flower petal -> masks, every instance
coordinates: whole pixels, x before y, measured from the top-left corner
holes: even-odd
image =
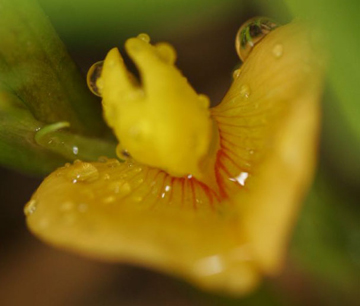
[[[127,262],[150,267],[183,277],[204,288],[221,290],[236,294],[247,292],[255,287],[261,273],[271,273],[277,270],[284,251],[284,245],[299,201],[311,177],[318,125],[318,102],[321,91],[321,73],[303,27],[295,23],[274,30],[257,45],[251,53],[222,103],[211,112],[218,124],[221,142],[215,170],[219,189],[214,191],[192,177],[176,178],[158,169],[139,165],[131,160],[121,163],[115,160],[92,163],[77,162],[59,169],[46,178],[25,208],[29,227],[38,236],[49,243],[102,259]]]

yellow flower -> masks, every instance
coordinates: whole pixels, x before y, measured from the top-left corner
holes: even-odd
[[[57,170],[46,178],[25,208],[28,226],[33,233],[48,243],[103,260],[125,262],[148,267],[182,277],[203,288],[237,294],[246,293],[256,287],[262,275],[275,275],[281,267],[288,239],[301,199],[311,180],[314,167],[319,120],[319,102],[322,84],[321,66],[314,52],[314,46],[309,40],[309,33],[297,22],[273,30],[253,48],[239,71],[234,74],[234,82],[219,106],[209,109],[209,102],[206,96],[197,94],[175,66],[175,52],[169,44],[150,45],[147,35],[129,39],[124,47],[139,69],[142,84],[137,83],[127,70],[118,51],[113,48],[106,57],[100,79],[95,83],[103,99],[104,118],[121,142],[117,154],[128,159],[122,162],[111,158],[89,163],[78,161]]]

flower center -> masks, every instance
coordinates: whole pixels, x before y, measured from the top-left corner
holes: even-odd
[[[211,117],[209,106],[210,102],[208,97],[197,93],[190,85],[187,80],[175,66],[176,53],[170,44],[162,43],[154,45],[149,44],[149,37],[142,33],[138,37],[127,39],[125,46],[127,52],[139,70],[141,78],[141,85],[127,69],[119,52],[115,47],[107,55],[101,69],[101,76],[94,80],[94,74],[99,75],[99,62],[90,70],[88,78],[89,85],[95,93],[101,95],[105,119],[114,132],[119,141],[117,152],[118,156],[123,159],[130,156],[135,160],[143,164],[161,169],[176,177],[185,177],[190,175],[211,187],[216,187],[215,170],[215,162],[219,144],[218,129],[215,122]]]

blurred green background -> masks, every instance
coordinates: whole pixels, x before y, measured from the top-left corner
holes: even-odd
[[[0,223],[0,305],[183,305],[359,305],[360,271],[360,105],[358,98],[360,94],[360,39],[358,21],[360,2],[353,0],[344,1],[336,0],[286,0],[282,1],[252,0],[136,0],[101,0],[38,0],[41,6],[81,72],[82,77],[77,78],[70,63],[66,66],[80,88],[84,82],[86,73],[91,64],[102,59],[111,47],[118,46],[121,50],[125,39],[143,32],[149,33],[153,41],[170,41],[178,51],[178,65],[197,91],[208,94],[213,102],[218,104],[231,82],[231,72],[239,62],[234,49],[234,37],[241,24],[251,17],[263,15],[285,23],[296,17],[307,19],[323,31],[318,38],[329,53],[329,65],[323,102],[323,121],[319,163],[315,182],[305,202],[293,238],[285,270],[278,278],[266,280],[257,292],[245,298],[235,299],[201,292],[179,281],[142,269],[98,263],[53,249],[39,242],[26,231],[22,207],[40,182],[39,173],[45,173],[65,160],[42,151],[31,153],[31,147],[23,144],[11,151],[11,141],[27,135],[26,128],[37,124],[24,115],[24,130],[20,129],[10,137],[9,129],[19,124],[19,120],[9,121],[7,103],[0,103],[1,138],[7,146],[0,147],[8,155],[0,153],[3,166],[0,171],[1,208]],[[32,0],[13,0],[19,11],[26,1],[31,11]],[[0,1],[0,17],[7,12],[6,1]],[[34,27],[44,22],[40,17],[30,21]],[[95,114],[100,101],[91,97]],[[3,20],[1,35],[7,35]],[[0,80],[6,71],[0,65]],[[79,132],[87,124],[79,122]],[[84,147],[89,140],[84,131]],[[51,46],[44,46],[50,53],[54,51]],[[45,40],[53,34],[43,33]],[[53,160],[41,169],[46,160]],[[88,99],[85,92],[80,98]],[[20,113],[15,110],[15,120]],[[72,137],[61,133],[60,137]],[[38,179],[30,174],[36,172]],[[5,40],[0,40],[1,49]]]

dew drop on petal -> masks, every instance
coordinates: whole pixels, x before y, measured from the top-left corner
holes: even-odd
[[[60,211],[64,212],[71,211],[74,207],[74,203],[69,201],[62,203],[59,208],[60,210]]]
[[[69,169],[68,173],[66,174],[67,178],[71,180],[73,183],[82,182],[90,182],[95,180],[99,178],[99,173],[96,167],[89,163],[83,162],[74,162],[74,163],[73,167]]]
[[[166,43],[159,43],[155,45],[158,55],[165,63],[172,65],[175,63],[176,59],[176,52],[175,50],[170,44]]]
[[[204,94],[200,94],[199,93],[198,98],[200,102],[202,107],[207,109],[208,107],[209,109],[210,104],[210,100],[208,96]]]
[[[109,204],[115,201],[117,199],[113,196],[107,196],[109,197],[105,197],[103,200],[103,203],[108,204]]]
[[[104,180],[110,180],[110,175],[108,173],[104,173],[101,178]]]
[[[136,203],[140,203],[143,199],[143,197],[141,196],[134,196],[133,198],[132,196],[132,201]]]
[[[103,61],[99,61],[91,66],[87,74],[87,84],[89,88],[92,93],[98,96],[101,96],[100,89],[97,83],[97,80],[100,78],[103,66]]]
[[[236,50],[241,60],[244,62],[247,58],[256,44],[260,42],[265,36],[278,26],[278,24],[270,19],[265,17],[255,17],[245,22],[240,28],[236,36],[235,43]]]
[[[108,158],[105,156],[100,156],[98,159],[98,161],[104,163],[108,161]]]
[[[136,37],[143,41],[147,43],[150,43],[150,36],[148,34],[144,33],[141,33]]]
[[[272,51],[273,55],[277,58],[280,58],[283,54],[283,45],[281,44],[276,44],[273,49]]]
[[[120,161],[116,159],[110,159],[112,160],[108,160],[107,165],[109,168],[115,168],[119,166],[120,166]]]
[[[238,78],[241,72],[241,70],[239,69],[237,69],[233,71],[233,75],[232,75],[234,80],[235,78],[236,80],[237,76]]]
[[[31,200],[25,205],[24,210],[24,214],[27,216],[31,215],[36,211],[37,207],[37,201],[33,199],[34,200]]]
[[[249,86],[245,84],[246,85],[242,85],[240,89],[240,93],[241,97],[245,98],[249,98],[250,94],[251,93],[250,88]]]

